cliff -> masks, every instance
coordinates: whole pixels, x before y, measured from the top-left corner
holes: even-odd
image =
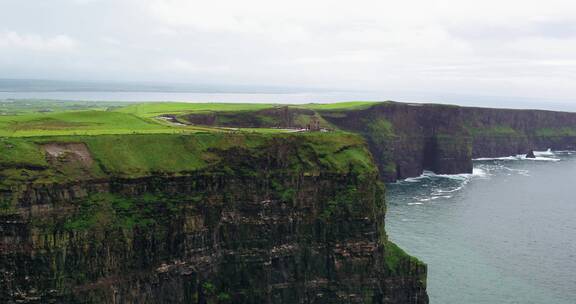
[[[533,150],[545,150],[549,148],[557,150],[576,150],[576,113],[572,113],[536,110],[522,110],[479,108],[432,104],[415,104],[392,102],[380,102],[378,103],[354,103],[327,105],[311,105],[283,106],[255,111],[200,112],[179,117],[181,122],[200,125],[234,127],[305,128],[314,117],[319,122],[321,127],[330,130],[344,130],[364,136],[378,165],[381,178],[387,182],[421,175],[425,169],[441,174],[472,173],[472,158],[491,157],[500,157],[527,153]]]
[[[489,109],[480,108],[462,108],[462,115],[472,118],[465,124],[473,139],[473,158],[486,157],[498,157],[519,154],[525,154],[531,150],[545,150],[549,148],[555,150],[576,150],[576,113],[532,110]]]
[[[527,153],[533,150],[572,150],[576,149],[576,113],[571,113],[536,110],[520,110],[462,107],[450,105],[401,103],[388,101],[368,103],[346,103],[330,105],[314,105],[282,106],[254,111],[199,112],[171,117],[183,123],[199,125],[229,127],[306,128],[312,119],[318,121],[321,127],[329,130],[339,129],[361,134],[367,142],[379,168],[381,178],[387,182],[418,176],[426,169],[442,174],[472,173],[472,158],[489,157],[499,157]]]
[[[426,169],[442,174],[472,173],[472,158],[489,157],[499,157],[527,153],[533,150],[572,150],[576,149],[576,113],[557,112],[551,111],[478,108],[433,104],[412,104],[387,101],[388,102],[358,102],[324,105],[317,104],[290,106],[280,106],[254,111],[246,110],[242,111],[200,112],[172,117],[182,123],[199,125],[231,127],[306,128],[312,119],[317,120],[324,129],[339,129],[357,133],[365,138],[378,165],[381,177],[385,182],[391,182],[401,179],[418,176]]]
[[[384,187],[377,179],[378,172],[363,139],[351,134],[335,132],[298,134],[231,134],[71,136],[0,139],[0,302],[9,303],[428,303],[425,288],[426,266],[388,241],[384,227]]]
[[[576,150],[576,113],[572,113],[536,110],[522,110],[479,108],[431,104],[412,104],[389,102],[376,104],[367,109],[353,110],[319,111],[323,118],[341,128],[359,133],[366,138],[379,166],[382,178],[386,181],[393,181],[422,174],[423,170],[430,170],[439,174],[472,173],[472,158],[491,157],[500,157],[527,153],[533,150],[545,150],[549,148],[557,150]]]
[[[322,116],[338,127],[356,132],[365,137],[379,166],[382,178],[386,181],[392,181],[408,177],[419,176],[425,169],[440,173],[448,174],[472,171],[471,139],[464,126],[464,120],[459,107],[427,105],[415,105],[395,103],[381,103],[366,109],[351,111],[321,111]]]

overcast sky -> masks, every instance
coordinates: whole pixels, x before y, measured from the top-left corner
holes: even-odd
[[[560,100],[571,100],[576,94],[576,1],[543,0],[393,0],[282,0],[201,0],[0,0],[0,78],[31,78],[73,80],[140,81],[316,87],[344,90],[411,91],[423,92],[422,98],[461,94]]]

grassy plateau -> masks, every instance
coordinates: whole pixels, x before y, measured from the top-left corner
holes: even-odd
[[[188,113],[216,112],[237,113],[251,112],[280,107],[270,104],[151,103],[129,104],[84,104],[60,102],[36,104],[31,110],[25,111],[14,101],[4,108],[12,108],[11,112],[0,115],[0,186],[14,186],[23,182],[48,183],[114,176],[132,178],[160,174],[186,174],[222,163],[222,158],[227,152],[239,149],[255,155],[272,146],[293,143],[300,149],[301,159],[306,159],[309,152],[316,159],[311,167],[319,165],[337,172],[347,172],[352,167],[373,170],[372,162],[362,137],[335,129],[330,132],[296,132],[286,129],[265,127],[259,128],[230,128],[185,124],[159,118],[160,115],[182,115]],[[329,105],[331,109],[361,106],[367,106],[363,103],[347,103],[339,106]],[[294,106],[305,108],[323,107],[320,105]],[[83,149],[88,151],[88,160],[83,159]]]
[[[17,137],[73,135],[132,134],[176,134],[180,133],[241,131],[246,132],[268,133],[287,132],[273,128],[224,128],[177,124],[157,118],[162,115],[180,115],[200,113],[217,113],[221,112],[232,113],[251,113],[262,110],[277,108],[282,105],[268,104],[228,103],[194,103],[172,102],[156,102],[131,104],[121,103],[95,103],[43,101],[13,101],[9,102],[0,102],[0,128],[0,137]],[[361,109],[372,106],[375,102],[343,102],[345,103],[324,104],[289,105],[289,108],[300,109],[307,109],[315,111],[330,110]]]

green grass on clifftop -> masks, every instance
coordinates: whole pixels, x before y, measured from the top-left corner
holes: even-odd
[[[208,133],[186,134],[139,134],[84,136],[47,136],[20,138],[5,138],[0,140],[0,176],[17,183],[25,180],[43,182],[97,178],[112,176],[131,178],[143,177],[153,175],[185,175],[214,166],[227,166],[229,160],[223,157],[234,157],[233,161],[241,160],[244,154],[249,157],[245,160],[256,166],[266,159],[265,153],[285,153],[286,170],[294,170],[304,172],[313,172],[322,171],[338,173],[351,172],[374,174],[376,170],[362,137],[351,134],[339,132],[325,133],[316,132],[294,134],[264,133]],[[88,149],[93,162],[89,164],[80,164],[76,158],[66,158],[66,153],[60,158],[49,161],[43,145],[50,143],[64,145],[68,143],[83,143]],[[280,148],[278,152],[272,151]],[[26,168],[37,168],[32,170]]]
[[[308,108],[306,109],[319,110],[361,110],[369,108],[374,105],[382,103],[383,102],[365,101],[351,101],[349,102],[340,102],[334,103],[318,104],[314,103],[312,104],[298,105],[295,107]]]
[[[109,134],[144,133],[171,133],[179,131],[173,127],[161,124],[152,120],[124,113],[91,110],[89,111],[61,112],[51,113],[35,113],[20,115],[4,116],[0,116],[0,136],[35,136],[58,135],[86,135]]]
[[[375,168],[370,154],[362,137],[341,131],[291,133],[281,129],[269,128],[225,128],[175,125],[152,117],[162,113],[177,111],[236,111],[243,112],[264,109],[275,106],[270,104],[144,103],[131,105],[112,110],[108,108],[73,111],[68,109],[61,111],[25,112],[0,116],[0,185],[14,185],[30,181],[39,183],[60,182],[114,176],[131,178],[155,175],[182,175],[227,162],[222,160],[228,150],[239,149],[254,157],[259,157],[280,145],[285,145],[286,162],[290,164],[288,169],[310,172],[328,171],[342,173],[357,170],[374,173]],[[91,160],[81,164],[82,152],[63,150],[58,156],[50,155],[44,150],[46,144],[71,144],[85,144],[89,152]],[[346,108],[354,106],[364,106],[369,103],[344,103],[339,105],[321,105],[325,108]]]
[[[271,108],[278,106],[273,104],[229,103],[195,103],[173,102],[156,102],[154,103],[143,103],[131,105],[117,109],[118,112],[127,113],[145,117],[152,117],[168,113],[173,114],[190,113],[208,111],[253,111]]]
[[[394,243],[388,240],[386,240],[384,244],[384,251],[385,261],[387,269],[390,273],[398,275],[399,274],[408,272],[413,273],[416,267],[425,267],[425,264],[416,258],[407,254],[404,250],[399,247]]]
[[[124,106],[115,105],[108,107],[97,108],[97,103],[81,104],[61,102],[56,105],[47,102],[53,108],[46,110],[40,109],[42,102],[37,102],[31,111],[22,111],[19,103],[11,104],[11,109],[17,105],[20,112],[6,113],[0,116],[0,137],[19,137],[73,135],[132,134],[186,133],[202,131],[234,131],[220,128],[217,125],[213,127],[185,126],[171,123],[154,117],[164,114],[184,115],[194,113],[220,112],[229,114],[217,116],[221,120],[225,120],[228,116],[234,118],[240,122],[251,121],[258,118],[262,126],[268,127],[278,125],[277,118],[264,115],[256,115],[257,111],[281,106],[272,104],[228,103],[186,103],[164,102],[131,104]],[[344,103],[324,104],[290,105],[291,108],[309,109],[315,111],[330,110],[363,109],[375,104],[375,102],[342,102]],[[286,131],[270,128],[247,128],[243,131],[269,133],[277,133]],[[311,115],[305,116],[296,116],[295,123],[300,127],[305,126]],[[324,127],[329,125],[318,115]],[[233,123],[226,126],[236,127]],[[243,113],[247,118],[243,120]],[[244,123],[243,127],[250,127]]]
[[[382,102],[353,101],[351,102],[344,102],[321,104],[296,104],[292,105],[272,104],[250,103],[201,103],[167,102],[143,103],[131,105],[117,109],[118,112],[128,113],[144,117],[153,117],[164,114],[180,114],[204,112],[237,112],[256,111],[283,106],[287,106],[291,108],[297,108],[315,110],[319,111],[326,110],[336,111],[339,110],[358,110],[365,109]]]
[[[352,164],[359,168],[367,169],[372,167],[372,161],[361,138],[354,135],[337,133],[327,134],[314,133],[300,134],[239,134],[217,133],[203,133],[194,135],[142,135],[85,137],[81,140],[86,143],[105,170],[115,175],[140,176],[153,173],[180,174],[197,170],[216,164],[220,161],[220,155],[215,151],[225,151],[231,149],[244,149],[256,155],[270,148],[272,139],[281,141],[291,139],[295,141],[294,146],[298,148],[306,146],[314,151],[309,160],[332,171],[346,172]],[[299,156],[305,159],[307,155],[303,154]],[[289,155],[291,159],[297,155]]]

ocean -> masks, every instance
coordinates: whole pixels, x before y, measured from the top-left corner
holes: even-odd
[[[432,304],[513,304],[575,304],[576,298],[576,152],[536,152],[537,159],[527,159],[522,156],[475,160],[473,174],[439,175],[427,172],[423,176],[387,185],[388,212],[386,219],[386,228],[390,238],[408,252],[428,264],[428,292]]]
[[[63,90],[59,91],[48,85],[49,90],[29,91],[21,87],[4,86],[0,78],[0,100],[7,99],[37,99],[87,101],[117,101],[134,102],[157,101],[204,102],[228,102],[296,104],[307,103],[325,103],[349,101],[381,101],[392,100],[406,102],[430,102],[444,104],[457,104],[463,106],[475,106],[499,108],[540,109],[566,111],[576,111],[576,106],[569,102],[561,101],[552,102],[548,100],[532,100],[528,98],[481,96],[475,96],[444,94],[427,94],[420,92],[368,91],[330,91],[272,92],[264,93],[255,88],[254,93],[244,92],[235,93],[217,92],[209,93],[186,91],[153,91],[149,90],[137,91],[120,90],[116,91],[110,91],[100,87],[96,90],[79,91],[75,90]],[[524,100],[522,103],[517,100]]]

